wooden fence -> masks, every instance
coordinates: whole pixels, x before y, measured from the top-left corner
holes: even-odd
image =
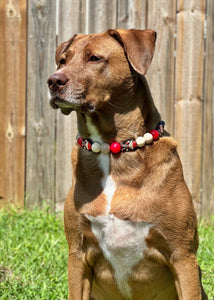
[[[214,211],[214,54],[214,0],[92,0],[28,0],[1,0],[0,5],[0,122],[0,206],[5,205],[9,202],[23,204],[25,199],[29,208],[46,200],[52,207],[60,208],[71,185],[71,171],[70,156],[72,145],[75,141],[76,129],[75,113],[69,116],[65,116],[51,109],[48,102],[47,78],[55,69],[54,56],[56,45],[78,32],[87,33],[103,31],[109,28],[149,28],[157,31],[157,44],[154,58],[147,76],[155,102],[166,123],[166,129],[174,135],[178,142],[186,180],[193,195],[194,203],[199,216],[206,216]]]

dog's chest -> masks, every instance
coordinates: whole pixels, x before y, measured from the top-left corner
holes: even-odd
[[[93,233],[98,241],[99,245],[102,250],[104,256],[111,264],[114,270],[116,280],[119,288],[124,295],[130,296],[131,292],[127,282],[128,277],[131,275],[132,269],[143,257],[144,250],[146,250],[147,246],[145,240],[151,226],[150,224],[142,222],[138,223],[118,219],[112,213],[107,216],[103,216],[105,215],[95,217],[87,216],[91,223],[91,228]]]
[[[129,298],[131,294],[131,291],[127,281],[132,272],[132,268],[143,258],[143,254],[147,247],[145,240],[151,226],[150,224],[143,222],[134,222],[117,219],[111,212],[111,207],[113,198],[117,187],[115,182],[110,174],[110,159],[109,154],[102,154],[102,153],[97,156],[99,166],[103,173],[101,180],[101,183],[106,200],[106,206],[103,215],[99,215],[95,217],[88,215],[85,216],[90,220],[92,231],[97,240],[105,258],[110,262],[114,270],[114,275],[120,290],[125,296]],[[88,131],[91,133],[90,138],[101,143],[103,142],[96,129],[92,124],[89,118],[87,118]]]

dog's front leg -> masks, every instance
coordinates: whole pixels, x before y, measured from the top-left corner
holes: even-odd
[[[68,264],[68,273],[69,295],[69,300],[90,300],[91,290],[92,276],[92,272],[90,268],[85,260],[85,257],[86,256],[71,252],[69,253]]]
[[[175,259],[172,264],[171,267],[175,280],[175,283],[177,291],[179,298],[179,300],[206,300],[208,299],[205,293],[201,284],[200,273],[200,271],[195,254],[189,254],[179,259]]]

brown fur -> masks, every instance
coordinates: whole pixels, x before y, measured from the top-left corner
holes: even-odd
[[[197,222],[191,196],[184,181],[181,163],[176,150],[176,142],[165,132],[163,137],[152,144],[136,151],[117,154],[110,154],[110,173],[116,184],[116,188],[111,205],[111,211],[118,219],[136,222],[145,222],[153,224],[146,239],[147,247],[144,254],[144,258],[134,267],[128,282],[132,292],[132,300],[140,299],[147,300],[157,299],[162,300],[191,300],[208,299],[201,284],[199,269],[196,258],[196,253],[198,245]],[[101,34],[75,36],[58,47],[56,53],[56,62],[58,66],[56,73],[49,78],[48,82],[52,98],[51,105],[55,108],[60,108],[63,113],[68,114],[75,109],[77,113],[79,134],[84,138],[89,138],[89,131],[86,120],[88,115],[104,141],[110,143],[114,141],[123,142],[131,138],[135,138],[156,127],[160,120],[160,116],[154,104],[144,76],[150,64],[154,51],[156,34],[150,30],[110,30]],[[64,216],[65,226],[65,232],[69,248],[68,274],[69,300],[120,300],[125,299],[117,287],[112,266],[104,257],[97,241],[91,230],[90,223],[85,214],[96,216],[105,214],[106,198],[101,184],[102,174],[98,161],[98,155],[75,146],[72,153],[73,176],[72,187],[66,199]],[[99,57],[98,61],[93,56]]]

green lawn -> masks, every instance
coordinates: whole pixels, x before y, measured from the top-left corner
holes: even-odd
[[[14,209],[6,210],[0,210],[0,299],[10,300],[14,299],[27,300],[32,299],[39,300],[56,299],[58,300],[67,299],[67,246],[63,229],[62,215],[49,214],[48,209],[30,211]],[[200,247],[198,253],[198,259],[202,269],[204,286],[209,296],[209,300],[214,300],[214,217],[209,223],[201,223],[199,228],[200,240]]]
[[[57,216],[46,211],[37,210],[31,211],[13,209],[7,212],[3,209],[0,213],[0,266],[6,267],[8,271],[5,276],[5,270],[0,270],[0,299],[10,300],[15,299],[25,300],[33,299],[37,300],[48,299],[55,299],[59,300],[63,299],[67,299],[68,294],[67,287],[67,257],[68,251],[63,229],[62,215]]]
[[[200,245],[198,251],[198,256],[197,254],[199,264],[202,270],[203,282],[204,287],[208,295],[209,300],[214,300],[214,215],[211,220],[208,222],[201,222],[199,227],[199,231]]]

